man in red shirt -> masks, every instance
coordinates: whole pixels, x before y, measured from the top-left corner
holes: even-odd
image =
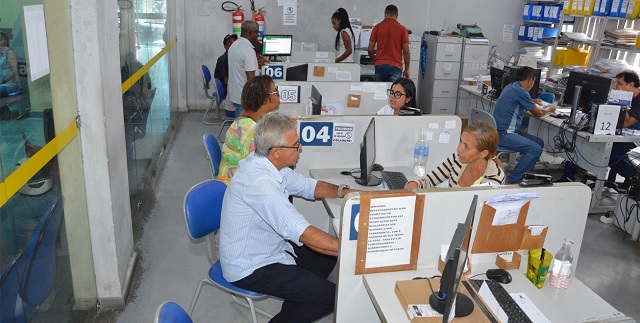
[[[388,5],[385,10],[385,19],[373,28],[370,38],[370,42],[368,46],[368,53],[375,66],[375,80],[379,82],[393,82],[400,77],[409,78],[409,66],[410,60],[408,30],[397,21],[398,13],[398,8],[394,5]],[[374,50],[377,42],[377,51],[374,55]],[[403,69],[403,57],[404,59],[404,72]]]

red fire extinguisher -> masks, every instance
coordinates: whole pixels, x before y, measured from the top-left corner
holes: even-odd
[[[237,7],[237,8],[232,14],[233,29],[233,33],[237,35],[238,36],[240,36],[241,32],[241,25],[244,20],[244,13],[240,6]]]
[[[257,13],[255,11],[253,15],[253,20],[257,22],[259,27],[258,40],[261,43],[264,35],[265,25],[265,18],[264,16],[265,12],[263,8],[260,8]]]

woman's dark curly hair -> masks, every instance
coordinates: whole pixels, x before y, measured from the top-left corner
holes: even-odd
[[[246,82],[243,88],[241,95],[241,104],[244,110],[255,112],[264,104],[270,99],[270,93],[269,85],[273,83],[271,76],[265,75],[261,75],[253,78]]]

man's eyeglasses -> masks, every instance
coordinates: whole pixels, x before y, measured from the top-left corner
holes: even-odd
[[[289,149],[295,149],[299,151],[299,153],[302,149],[302,147],[300,143],[299,142],[293,146],[279,146],[271,147],[270,150],[274,148]]]
[[[393,97],[397,99],[400,99],[403,95],[406,96],[406,93],[403,93],[398,91],[394,91],[388,88],[387,93],[389,97]]]

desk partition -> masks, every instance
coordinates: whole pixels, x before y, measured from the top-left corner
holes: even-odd
[[[329,63],[313,62],[305,63],[283,62],[272,62],[272,63],[263,67],[263,73],[274,77],[275,79],[286,80],[287,68],[298,66],[304,64],[308,64],[307,73],[307,81],[325,82],[342,81],[360,81],[360,65],[353,63]]]
[[[376,122],[376,163],[380,164],[385,167],[400,166],[411,167],[413,162],[413,149],[418,137],[420,127],[427,127],[432,136],[428,142],[430,146],[430,153],[426,167],[429,172],[434,169],[451,154],[455,152],[460,139],[461,120],[456,116],[437,115],[427,115],[423,116],[375,116]],[[338,168],[342,170],[350,170],[359,167],[360,144],[365,130],[373,116],[355,116],[326,116],[306,117],[298,119],[300,139],[303,149],[295,171],[308,176],[310,169],[319,168]],[[354,129],[344,134],[354,136],[350,142],[331,142],[326,145],[320,146],[318,142],[310,143],[304,139],[309,137],[313,123],[322,123],[333,131],[333,125],[341,124]],[[329,220],[321,203],[306,201],[302,199],[294,199],[294,204],[310,223],[326,231],[330,231]],[[331,183],[338,184],[356,185],[354,179],[349,176],[340,175],[339,170]],[[379,188],[369,187],[371,191]],[[320,131],[314,129],[315,134]]]
[[[288,62],[293,63],[334,63],[336,56],[334,52],[310,51],[297,51],[292,51],[292,55],[288,58]]]
[[[298,92],[299,102],[286,103],[282,102],[278,112],[294,117],[303,116],[307,115],[306,106],[308,99],[311,95],[311,87],[315,86],[322,96],[322,104],[328,106],[332,107],[331,110],[340,115],[375,115],[377,111],[388,103],[388,99],[385,91],[391,87],[391,83],[387,82],[323,82],[283,81],[275,81],[281,92],[286,90],[283,86],[299,86]],[[351,94],[352,101],[354,96],[359,99],[358,107],[349,107],[348,101]],[[286,97],[289,93],[281,94],[281,98]]]
[[[464,222],[474,194],[479,196],[471,242],[473,247],[483,204],[486,200],[500,195],[520,193],[537,193],[539,197],[531,201],[525,225],[549,225],[544,247],[553,252],[558,251],[564,238],[569,238],[576,243],[572,246],[574,271],[579,262],[580,250],[588,212],[590,189],[582,184],[570,183],[561,183],[546,187],[523,188],[515,185],[496,188],[485,187],[453,189],[436,189],[421,193],[425,198],[417,269],[404,276],[411,277],[423,275],[426,269],[436,269],[441,245],[448,245],[458,222]],[[363,283],[363,275],[355,275],[357,240],[350,240],[350,230],[343,228],[350,228],[352,206],[360,202],[359,193],[352,193],[343,200],[335,199],[326,199],[326,204],[333,214],[341,214],[340,247],[339,251],[336,322],[379,322],[380,319]],[[473,268],[495,268],[496,253],[470,254],[472,274],[479,273]],[[526,270],[528,252],[520,251],[522,255],[520,270],[523,274]],[[332,181],[332,178],[322,178],[323,171],[313,169],[316,178]],[[544,289],[549,289],[548,293],[555,292],[547,283]],[[386,274],[366,274],[367,277]],[[393,297],[394,290],[390,288],[388,292]]]

